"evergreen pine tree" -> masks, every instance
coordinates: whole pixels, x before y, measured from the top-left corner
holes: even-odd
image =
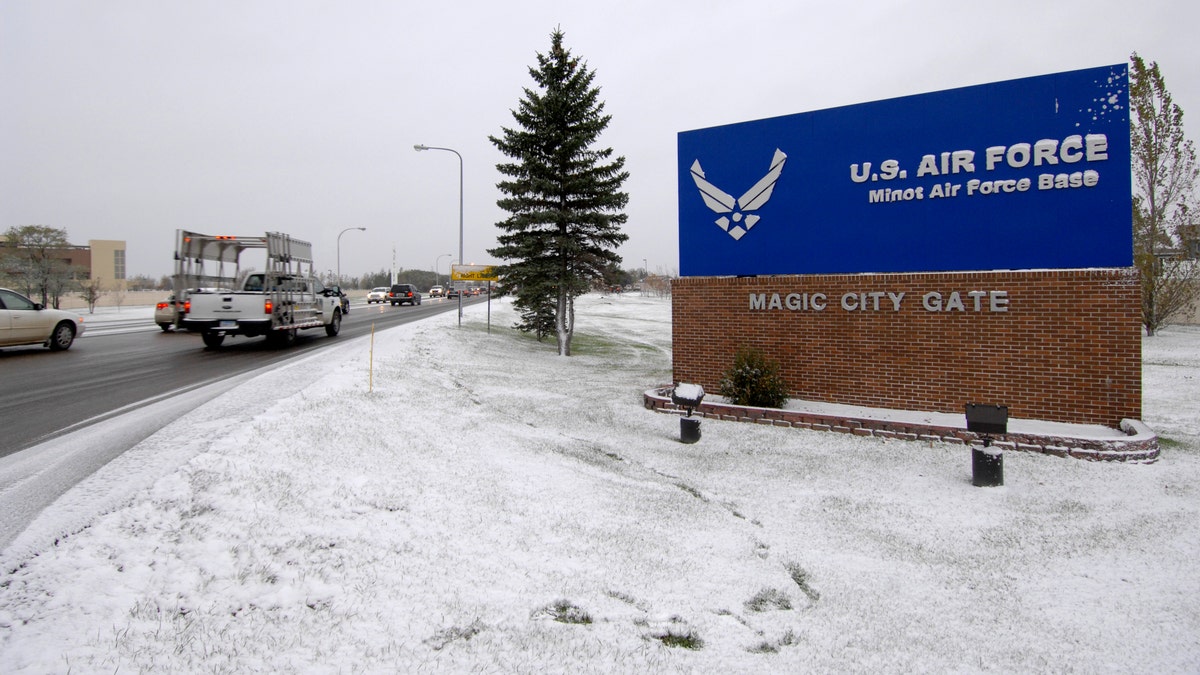
[[[490,254],[506,262],[497,271],[505,286],[514,289],[516,306],[522,314],[518,329],[535,333],[539,339],[555,333],[560,355],[569,356],[574,326],[574,298],[588,291],[594,280],[601,278],[606,267],[622,262],[615,249],[628,238],[619,228],[628,218],[622,211],[629,198],[620,188],[629,175],[624,170],[624,157],[613,158],[613,149],[593,147],[610,122],[593,81],[596,74],[563,47],[563,31],[554,30],[549,55],[537,54],[538,67],[528,69],[537,89],[527,88],[513,115],[518,128],[503,128],[502,136],[488,139],[513,162],[496,166],[505,178],[497,186],[505,196],[496,203],[510,216],[497,226],[503,231]]]

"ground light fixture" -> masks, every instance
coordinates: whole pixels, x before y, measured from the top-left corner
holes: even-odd
[[[674,404],[686,411],[686,416],[680,419],[681,443],[694,443],[700,440],[701,435],[700,426],[700,419],[691,416],[694,409],[698,407],[703,399],[705,394],[702,386],[698,384],[679,383],[672,390],[671,399]]]
[[[1000,486],[1004,485],[1003,470],[1003,456],[1001,450],[992,446],[992,435],[1003,435],[1007,433],[1008,407],[1003,405],[994,405],[967,403],[965,407],[967,430],[981,435],[982,447],[972,445],[972,482],[975,487]]]

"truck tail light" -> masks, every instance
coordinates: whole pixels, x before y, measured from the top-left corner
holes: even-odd
[[[268,315],[272,314],[273,310],[273,304],[272,300],[268,299],[264,301],[264,313]]]
[[[183,303],[183,313],[188,314],[186,313],[190,313],[190,304],[191,306],[190,299]]]

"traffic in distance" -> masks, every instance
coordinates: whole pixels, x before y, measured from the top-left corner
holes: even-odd
[[[219,349],[228,337],[262,337],[275,346],[291,345],[300,331],[322,329],[329,338],[338,335],[343,318],[350,312],[350,302],[340,287],[324,285],[316,275],[312,244],[278,232],[267,232],[264,236],[214,235],[178,230],[175,256],[174,293],[157,306],[162,315],[155,322],[166,331],[167,326],[201,334],[205,347]],[[419,306],[422,301],[422,293],[414,284],[394,283],[389,287],[376,287],[368,294],[367,303]],[[242,273],[242,267],[264,263],[266,272]],[[256,253],[265,250],[261,259]]]
[[[300,330],[322,329],[328,337],[336,337],[351,308],[350,299],[340,286],[325,286],[315,274],[311,244],[282,233],[268,232],[263,236],[211,235],[177,230],[173,292],[156,304],[152,321],[163,331],[187,331],[200,334],[206,349],[218,349],[231,337],[263,337],[273,346],[291,346]],[[33,345],[65,352],[85,330],[85,319],[76,312],[48,308],[13,290],[0,288],[0,348]],[[421,306],[423,294],[414,284],[394,283],[389,287],[376,287],[367,294],[366,303]],[[468,287],[435,285],[427,291],[430,298],[454,298],[479,295],[487,290],[478,286]],[[263,250],[262,260],[242,260],[242,253]],[[250,273],[254,265],[265,261],[265,272]]]

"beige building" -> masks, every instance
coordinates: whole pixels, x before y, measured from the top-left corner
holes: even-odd
[[[1186,312],[1181,313],[1176,323],[1187,325],[1200,325],[1200,286],[1199,284],[1194,293],[1196,300],[1193,304],[1190,312]]]
[[[126,272],[126,242],[122,240],[89,240],[88,245],[90,252],[90,265],[89,280],[101,280],[104,290],[115,290],[125,288]]]
[[[126,272],[126,242],[122,240],[89,240],[88,246],[70,246],[54,250],[52,256],[69,266],[88,270],[88,280],[101,280],[103,290],[116,290],[125,288]],[[0,247],[8,243],[6,235],[0,235]]]

